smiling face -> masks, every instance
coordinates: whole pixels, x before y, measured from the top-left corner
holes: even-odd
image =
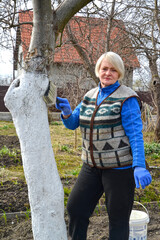
[[[99,70],[99,78],[101,83],[101,87],[103,88],[113,84],[119,79],[119,74],[115,68],[114,68],[112,64],[108,62],[108,60],[104,58],[101,63]]]

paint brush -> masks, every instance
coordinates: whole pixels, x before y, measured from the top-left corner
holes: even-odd
[[[47,89],[43,97],[43,99],[47,105],[47,106],[51,106],[56,103],[57,92],[57,88],[53,83],[52,81],[49,81],[49,84]]]

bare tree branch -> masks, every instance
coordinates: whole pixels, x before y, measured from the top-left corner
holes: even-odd
[[[54,20],[55,18],[53,25],[54,29],[58,34],[58,32],[62,32],[65,26],[71,18],[73,16],[82,8],[86,5],[92,1],[93,0],[64,0],[59,6],[53,13],[54,15]]]

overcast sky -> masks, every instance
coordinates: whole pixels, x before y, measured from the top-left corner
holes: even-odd
[[[11,76],[13,71],[12,56],[12,51],[10,50],[2,50],[1,48],[0,55],[0,76],[4,76],[3,77],[10,75],[8,76]]]

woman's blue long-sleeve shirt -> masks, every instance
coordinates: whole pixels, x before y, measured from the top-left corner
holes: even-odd
[[[131,97],[133,98],[128,98],[123,104],[121,112],[122,125],[124,129],[127,136],[128,136],[132,152],[133,158],[133,162],[132,166],[133,168],[137,166],[146,168],[145,167],[145,161],[144,144],[142,131],[143,127],[141,117],[141,113],[137,98],[135,97]],[[63,119],[61,116],[64,126],[69,129],[74,130],[79,127],[79,116],[80,114],[81,102],[75,109],[72,113],[70,117],[67,119]],[[120,85],[118,81],[117,82],[110,86],[101,89],[99,84],[99,92],[97,101],[97,105],[98,105],[110,94]],[[122,168],[117,168],[120,169],[128,168],[129,167],[124,167]]]

